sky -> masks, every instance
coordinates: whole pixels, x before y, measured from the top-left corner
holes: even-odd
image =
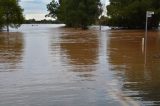
[[[33,18],[37,20],[48,19],[52,19],[50,18],[45,18],[45,16],[48,12],[47,11],[46,5],[52,1],[53,0],[20,0],[20,4],[21,6],[24,10],[24,14],[27,20],[28,19],[33,19]],[[108,0],[100,0],[104,3],[102,4],[108,4]]]

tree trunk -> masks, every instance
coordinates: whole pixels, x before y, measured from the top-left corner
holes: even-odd
[[[8,19],[6,20],[7,22],[6,21],[7,27],[7,32],[9,32],[9,17],[8,12],[6,18]]]
[[[7,25],[7,32],[9,32],[9,25]]]

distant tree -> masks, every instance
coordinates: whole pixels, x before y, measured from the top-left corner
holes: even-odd
[[[101,16],[100,21],[101,24],[104,25],[108,25],[109,21],[108,23],[109,19],[109,18],[105,16]]]
[[[149,11],[154,11],[155,13],[152,18],[149,19],[149,28],[157,28],[160,20],[160,1],[158,0],[110,0],[110,4],[107,7],[108,14],[107,12],[107,14],[109,18],[109,25],[112,26],[120,27],[131,28],[144,28],[145,25],[146,11],[151,10]]]
[[[59,2],[52,0],[52,2],[47,5],[47,10],[48,8],[49,14],[46,16],[52,16],[50,17],[56,18],[62,22],[66,24],[66,26],[71,27],[81,27],[82,29],[86,29],[88,25],[90,25],[94,23],[101,13],[99,12],[101,11],[100,4],[101,6],[100,0],[59,0]]]
[[[25,22],[23,23],[28,24],[60,24],[61,22],[57,20],[47,20],[45,19],[41,20],[29,19],[30,20],[25,20]]]
[[[24,17],[22,11],[23,13],[23,9],[19,6],[18,1],[19,0],[0,0],[0,19],[4,20],[2,21],[4,22],[0,22],[1,27],[7,27],[7,31],[9,31],[9,26],[15,28],[21,27],[20,26],[23,22],[24,21]]]

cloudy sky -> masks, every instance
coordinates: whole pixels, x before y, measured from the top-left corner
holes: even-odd
[[[36,20],[40,20],[45,19],[45,15],[47,14],[46,4],[50,3],[52,0],[21,0],[20,3],[20,4],[24,10],[24,14],[26,18],[27,19],[31,19],[35,18]],[[100,0],[104,3],[108,3],[108,0]]]

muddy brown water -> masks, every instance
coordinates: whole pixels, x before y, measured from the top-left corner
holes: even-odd
[[[111,30],[104,26],[102,31],[98,31],[98,27],[93,27],[87,31],[81,31],[77,29],[66,29],[61,27],[64,25],[39,25],[35,26],[29,25],[24,25],[18,29],[12,29],[10,33],[2,32],[0,34],[0,106],[132,106],[155,105],[160,105],[160,31],[149,31],[148,36],[147,54],[146,59],[146,63],[144,65],[145,55],[142,45],[142,39],[144,35],[144,30]]]

